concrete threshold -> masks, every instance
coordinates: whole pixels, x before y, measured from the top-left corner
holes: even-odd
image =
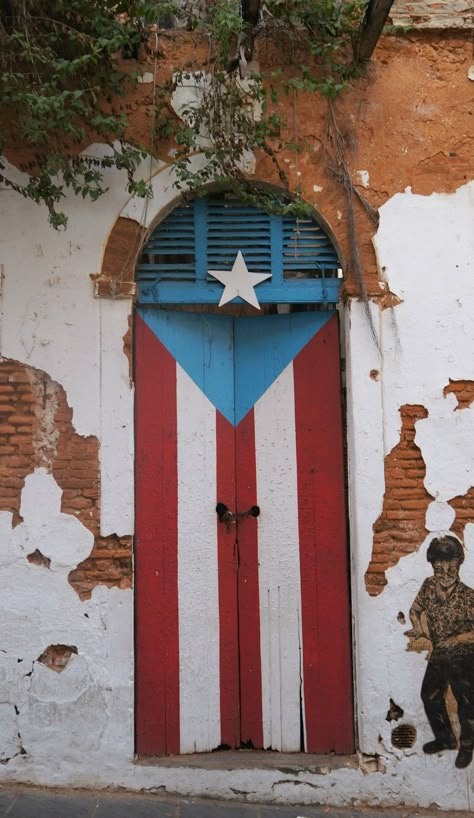
[[[360,759],[356,754],[352,755],[289,753],[283,753],[276,751],[243,750],[228,750],[172,756],[139,756],[134,760],[137,765],[167,768],[190,768],[206,770],[218,770],[225,771],[238,769],[243,770],[277,770],[290,773],[307,772],[324,775],[341,768],[360,769]]]

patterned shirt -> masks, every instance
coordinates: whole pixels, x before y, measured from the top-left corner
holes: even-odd
[[[425,611],[430,635],[435,655],[446,650],[438,647],[440,642],[456,635],[474,630],[474,590],[458,580],[449,596],[445,599],[439,598],[436,589],[436,581],[434,577],[429,577],[424,581],[413,605]],[[474,650],[474,644],[463,644],[450,649],[465,652]]]

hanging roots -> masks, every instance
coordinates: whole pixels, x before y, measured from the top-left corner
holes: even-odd
[[[328,100],[328,114],[326,130],[323,146],[326,163],[329,173],[342,187],[345,194],[347,206],[347,224],[349,251],[349,269],[356,282],[358,293],[363,302],[372,337],[379,352],[380,348],[379,341],[370,310],[367,288],[361,263],[354,205],[354,197],[358,199],[375,224],[378,224],[379,218],[378,212],[354,186],[346,160],[346,147],[344,138],[338,125],[332,100]]]

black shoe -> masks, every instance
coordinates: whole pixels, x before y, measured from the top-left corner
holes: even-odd
[[[449,741],[443,741],[436,739],[426,743],[423,746],[423,752],[427,754],[435,754],[441,752],[445,750],[451,750],[456,749],[456,741],[453,737],[453,739]],[[471,759],[472,757],[472,751],[471,753]]]
[[[455,762],[455,767],[462,769],[467,767],[470,765],[473,758],[473,746],[461,746],[457,755]]]

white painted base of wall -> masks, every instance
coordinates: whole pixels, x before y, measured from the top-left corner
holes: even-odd
[[[444,756],[419,758],[413,754],[398,759],[378,758],[379,771],[375,771],[377,763],[371,756],[347,759],[348,766],[334,768],[334,757],[328,757],[327,762],[314,767],[290,769],[286,766],[288,757],[283,753],[280,766],[248,762],[246,766],[235,767],[222,758],[219,768],[210,768],[205,757],[201,766],[188,766],[183,758],[182,764],[170,766],[166,760],[163,765],[150,766],[124,759],[109,757],[107,761],[94,754],[82,759],[80,772],[77,760],[63,758],[60,769],[48,764],[43,767],[20,760],[0,771],[0,782],[18,782],[53,787],[94,788],[111,788],[176,795],[183,797],[205,797],[252,803],[323,805],[342,807],[370,806],[375,807],[391,807],[400,806],[465,810],[470,810],[474,799],[474,782],[469,770],[459,771],[453,767],[454,753],[448,753]]]

